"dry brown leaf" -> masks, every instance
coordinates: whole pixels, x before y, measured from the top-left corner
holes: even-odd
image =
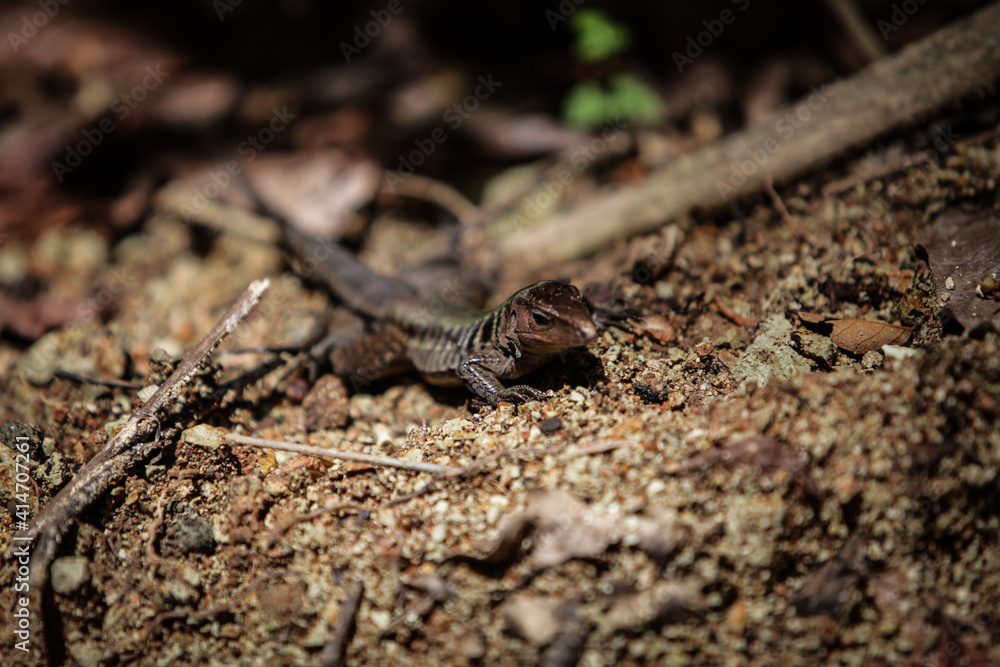
[[[840,348],[852,353],[862,355],[870,351],[881,349],[883,345],[900,345],[905,344],[913,328],[879,322],[855,319],[832,320],[833,329],[830,335],[831,340]]]
[[[246,176],[264,202],[306,234],[326,238],[337,238],[343,235],[353,214],[371,201],[380,183],[381,171],[372,161],[355,161],[340,150],[328,150],[312,153],[298,153],[286,156],[262,156],[247,165]]]
[[[854,354],[862,355],[867,352],[880,349],[884,345],[903,345],[912,333],[912,328],[880,322],[850,318],[840,319],[803,311],[798,311],[797,316],[810,329],[828,337],[840,348]]]
[[[797,315],[802,322],[813,324],[824,324],[829,322],[831,320],[826,316],[804,311],[798,311]]]
[[[675,327],[672,326],[667,318],[661,315],[645,317],[637,323],[636,328],[642,330],[661,343],[665,344],[669,344],[677,339],[677,333]]]
[[[527,512],[536,528],[536,546],[532,553],[531,560],[534,566],[541,568],[557,565],[573,558],[595,558],[603,554],[611,544],[620,540],[622,529],[622,517],[605,509],[591,507],[569,492],[557,490],[534,493],[530,496]]]
[[[0,291],[0,329],[6,328],[22,337],[33,341],[38,339],[51,329],[77,321],[84,317],[87,312],[86,304],[67,298],[49,294],[44,294],[31,299],[22,301],[11,298]]]
[[[838,553],[817,570],[808,576],[791,601],[799,616],[827,615],[834,618],[838,617],[859,584],[868,571],[867,564],[864,559],[865,545],[861,536],[856,534],[845,543]]]
[[[638,631],[650,626],[659,625],[672,621],[687,613],[700,611],[707,605],[703,595],[704,581],[696,576],[679,580],[662,580],[655,583],[648,589],[620,597],[612,605],[605,616],[604,623],[612,630],[627,630]]]
[[[1000,217],[990,210],[969,213],[958,210],[948,210],[941,214],[929,229],[924,230],[917,238],[926,251],[933,274],[936,293],[944,303],[942,313],[953,318],[966,332],[987,329],[1000,330],[1000,305],[995,300],[982,298],[975,292],[982,276],[994,274],[1000,269]]]

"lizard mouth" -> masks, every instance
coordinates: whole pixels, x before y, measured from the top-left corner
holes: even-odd
[[[578,337],[579,341],[578,345],[582,345],[596,338],[597,334],[597,326],[593,321],[588,319],[587,321],[577,323],[575,327],[575,331]]]

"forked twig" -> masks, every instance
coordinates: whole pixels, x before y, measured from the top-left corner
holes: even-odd
[[[66,532],[82,510],[94,501],[125,473],[127,469],[142,459],[160,443],[157,438],[159,423],[157,414],[174,400],[195,374],[204,359],[253,309],[270,286],[268,278],[252,282],[215,326],[184,359],[173,373],[144,405],[137,410],[123,427],[42,510],[24,536],[36,541],[31,554],[29,579],[36,618],[43,619],[42,599],[48,577],[48,569]]]

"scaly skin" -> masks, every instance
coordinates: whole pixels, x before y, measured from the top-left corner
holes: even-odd
[[[518,403],[542,397],[543,393],[525,384],[506,387],[499,381],[518,378],[574,347],[585,345],[597,335],[597,328],[576,286],[546,280],[520,289],[492,312],[451,307],[440,313],[432,309],[409,286],[373,270],[340,246],[311,238],[286,224],[284,228],[289,247],[308,265],[315,265],[315,277],[354,309],[388,326],[378,337],[332,354],[335,372],[369,381],[398,366],[404,356],[430,382],[440,385],[465,384],[476,396],[494,406],[503,401]]]

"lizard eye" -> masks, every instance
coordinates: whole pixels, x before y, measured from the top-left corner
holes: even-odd
[[[553,322],[552,318],[544,312],[537,310],[532,310],[532,317],[535,325],[540,328],[548,328],[552,326]]]

